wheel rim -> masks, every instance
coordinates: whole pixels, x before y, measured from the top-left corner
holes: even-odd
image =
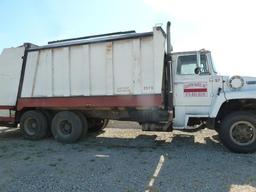
[[[66,136],[71,134],[72,132],[72,123],[66,120],[64,120],[60,122],[59,127],[60,133]]]
[[[249,145],[256,141],[256,130],[255,126],[251,123],[247,121],[238,121],[232,125],[230,130],[230,134],[232,141],[238,145],[243,146]]]
[[[28,118],[24,123],[24,128],[27,134],[30,135],[35,135],[38,131],[39,130],[38,123],[35,119],[31,118]]]

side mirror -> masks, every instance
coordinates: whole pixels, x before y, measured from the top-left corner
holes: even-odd
[[[194,71],[194,73],[198,75],[199,73],[200,75],[201,69],[200,67],[196,67]]]

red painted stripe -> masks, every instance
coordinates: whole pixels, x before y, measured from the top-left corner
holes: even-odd
[[[207,88],[194,88],[192,89],[184,89],[184,92],[207,92]]]
[[[162,97],[159,93],[159,95],[151,95],[129,96],[98,96],[76,97],[71,97],[55,98],[51,97],[47,98],[20,98],[18,101],[17,109],[20,110],[27,107],[38,107],[61,108],[74,108],[97,107],[158,107],[162,106]]]
[[[15,118],[13,117],[0,117],[0,122],[15,122]]]
[[[4,109],[9,110],[15,110],[16,107],[14,106],[4,106],[0,105],[0,109],[2,110],[6,110]]]

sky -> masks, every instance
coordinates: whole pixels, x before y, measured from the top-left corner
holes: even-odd
[[[67,38],[71,38],[96,34],[130,30],[135,30],[139,32],[151,31],[156,24],[163,24],[164,29],[167,21],[172,21],[172,44],[175,51],[182,51],[199,50],[203,48],[212,51],[212,55],[217,69],[220,74],[229,75],[241,75],[256,76],[256,61],[254,60],[256,41],[256,27],[255,23],[256,13],[255,9],[256,5],[255,0],[145,0],[43,0],[0,0],[0,53],[3,48],[14,47],[21,45],[25,42],[29,42],[39,45],[44,45],[49,41]]]

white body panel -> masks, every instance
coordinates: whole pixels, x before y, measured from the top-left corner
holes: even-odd
[[[24,54],[25,47],[24,49],[23,45],[22,47],[14,48],[4,49],[0,56],[0,106],[14,106],[16,105],[18,89],[19,84],[22,65],[23,60],[22,57]]]
[[[80,45],[75,45],[59,48],[50,48],[28,52],[27,63],[22,93],[22,97],[73,97],[71,96],[123,95],[161,94],[164,57],[165,51],[165,38],[162,32],[156,28],[154,28],[153,36],[111,41],[112,42],[102,42]]]

